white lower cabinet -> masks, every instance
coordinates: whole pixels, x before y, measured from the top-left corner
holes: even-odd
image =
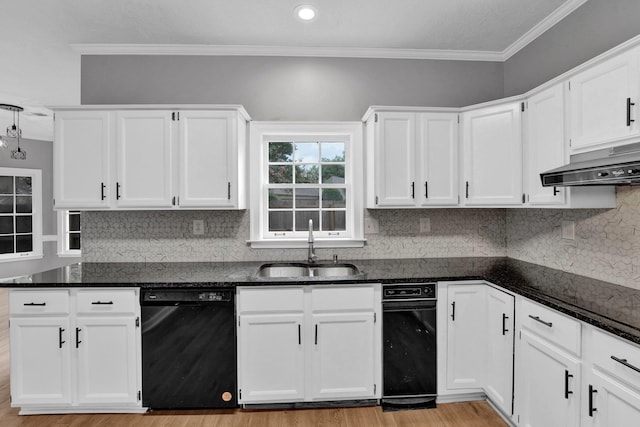
[[[508,415],[512,415],[513,365],[514,296],[483,283],[446,284],[447,305],[446,339],[446,355],[440,353],[439,361],[446,359],[446,388],[439,391],[440,395],[484,392],[503,413]],[[445,286],[440,285],[440,296]]]
[[[87,290],[67,289],[46,290],[36,289],[24,290],[12,289],[9,294],[11,370],[11,404],[15,407],[21,407],[24,414],[86,411],[119,412],[141,412],[141,362],[138,289],[120,289],[116,290],[98,289]]]
[[[561,426],[568,427],[579,425],[579,417],[580,363],[579,359],[564,352],[547,341],[525,329],[521,333],[519,341],[518,364],[516,380],[517,412],[520,426],[535,427]]]
[[[238,376],[240,404],[249,404],[356,399],[375,399],[380,397],[381,369],[381,327],[380,320],[381,300],[380,285],[330,285],[314,286],[239,287],[237,291],[238,337]]]

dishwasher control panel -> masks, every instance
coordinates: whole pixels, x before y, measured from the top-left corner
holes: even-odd
[[[389,301],[390,300],[417,299],[436,299],[436,283],[416,283],[414,284],[393,284],[383,285],[383,300]]]
[[[200,303],[231,302],[234,300],[234,295],[233,290],[225,289],[152,289],[150,290],[143,290],[142,295],[142,304],[161,304]]]

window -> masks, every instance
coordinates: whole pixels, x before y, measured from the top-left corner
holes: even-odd
[[[81,252],[81,216],[80,211],[72,210],[63,210],[58,212],[58,256],[79,256]]]
[[[42,257],[42,245],[41,178],[41,170],[0,168],[0,261],[13,261],[17,260]]]
[[[362,213],[362,128],[360,123],[282,123],[252,122],[251,127],[251,242],[253,247],[306,247],[311,220],[317,247],[358,247],[363,245]]]

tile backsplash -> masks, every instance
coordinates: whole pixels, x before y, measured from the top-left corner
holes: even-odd
[[[640,289],[640,187],[617,187],[617,207],[613,209],[581,209],[571,210],[549,209],[510,209],[506,213],[507,256],[518,259],[634,288]],[[562,221],[575,222],[575,240],[562,239]]]
[[[260,261],[305,260],[307,249],[251,249],[246,242],[249,237],[249,211],[106,211],[98,212],[88,211],[82,213],[82,260],[86,262],[175,262],[198,261]],[[335,249],[316,249],[320,259],[331,259],[333,253],[344,259],[415,258],[440,257],[506,256],[505,210],[499,209],[430,209],[426,210],[365,210],[365,216],[377,219],[379,223],[379,233],[366,235],[367,243],[363,248]],[[205,220],[205,235],[192,235],[192,224],[195,219]],[[420,234],[420,218],[429,218],[432,227],[429,233]]]

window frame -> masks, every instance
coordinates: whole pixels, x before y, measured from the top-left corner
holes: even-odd
[[[0,254],[0,262],[11,262],[38,259],[43,258],[43,244],[42,225],[43,221],[42,202],[42,171],[39,169],[14,168],[0,167],[0,176],[13,176],[15,181],[15,176],[26,176],[31,177],[32,195],[32,210],[31,214],[32,218],[32,250],[28,252],[16,252],[5,254]],[[13,212],[13,216],[16,217],[16,212]],[[16,231],[14,227],[14,236],[16,235]]]
[[[314,232],[315,247],[321,248],[364,247],[363,210],[364,191],[363,184],[363,131],[361,122],[251,122],[250,127],[250,239],[248,243],[254,248],[302,248],[308,246],[308,231],[288,232],[271,232],[267,231],[268,219],[268,142],[304,142],[308,141],[345,142],[345,186],[347,195],[346,210],[346,231],[340,231],[338,236],[329,236],[336,231]],[[305,188],[303,183],[297,188]],[[317,188],[323,188],[318,184]],[[318,211],[322,214],[320,207]]]
[[[80,212],[76,209],[67,209],[65,210],[58,210],[57,215],[57,243],[57,253],[59,257],[77,257],[81,255],[81,249],[75,250],[69,248],[69,237],[70,233],[76,233],[82,235],[82,225],[80,225],[80,232],[71,232],[69,229],[69,215],[71,211]]]

